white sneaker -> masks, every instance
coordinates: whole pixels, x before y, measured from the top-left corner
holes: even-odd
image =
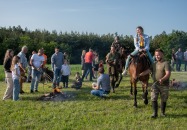
[[[124,70],[122,74],[124,76],[128,75],[127,74],[127,70]]]

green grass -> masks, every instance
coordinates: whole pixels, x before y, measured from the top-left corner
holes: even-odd
[[[138,108],[133,108],[133,98],[129,94],[130,90],[129,77],[125,77],[120,86],[116,89],[116,93],[110,93],[108,98],[106,100],[95,97],[90,94],[91,87],[91,82],[87,81],[83,82],[83,88],[79,91],[70,88],[64,89],[61,91],[74,93],[76,97],[70,100],[62,102],[48,102],[38,101],[37,99],[46,92],[51,92],[51,89],[47,85],[39,84],[39,93],[30,94],[29,91],[30,83],[24,83],[24,89],[26,93],[20,96],[21,100],[16,102],[10,100],[4,101],[0,100],[0,129],[10,129],[15,130],[19,129],[23,130],[25,129],[48,130],[55,129],[60,130],[64,129],[87,130],[126,130],[124,129],[133,130],[177,130],[185,130],[187,127],[187,90],[183,91],[170,90],[170,94],[166,110],[167,117],[160,117],[160,116],[156,119],[150,119],[152,112],[150,101],[148,105],[144,105],[141,97],[142,91],[139,82],[138,85]],[[186,77],[187,73],[183,72],[180,73],[174,72],[171,77],[178,80],[187,81]],[[72,65],[72,74],[70,77],[70,85],[74,77],[76,71],[80,71],[80,66],[76,65]],[[6,84],[4,82],[0,82],[0,97],[3,97],[4,92],[6,88]],[[150,89],[148,98],[150,99]],[[48,85],[52,85],[49,82]],[[159,113],[160,115],[160,108]]]

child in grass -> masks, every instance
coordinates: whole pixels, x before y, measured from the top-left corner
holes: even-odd
[[[20,58],[18,56],[14,56],[12,60],[11,69],[12,73],[13,85],[13,100],[16,101],[19,99],[20,87],[19,81],[20,75],[20,70],[18,64]]]
[[[73,86],[72,84],[71,88],[80,89],[82,86],[82,79],[79,72],[77,72],[75,76],[75,80],[77,81],[73,82]]]

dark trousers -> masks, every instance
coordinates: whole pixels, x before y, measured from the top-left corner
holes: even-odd
[[[184,61],[184,71],[187,71],[187,61]]]
[[[176,62],[176,70],[179,71],[180,71],[181,64],[181,60],[179,59],[177,59]]]
[[[68,82],[69,76],[67,75],[62,75],[61,80],[62,78],[63,86],[64,87],[68,87]]]
[[[83,81],[86,74],[89,69],[90,72],[90,81],[92,81],[93,74],[92,67],[92,63],[85,63],[85,69],[82,77],[82,81]]]

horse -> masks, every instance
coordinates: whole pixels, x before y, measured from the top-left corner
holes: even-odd
[[[127,56],[127,54],[124,47],[121,47],[119,52],[116,52],[116,57],[115,61],[113,60],[109,60],[107,56],[106,58],[106,62],[108,65],[108,73],[110,76],[110,83],[112,88],[112,92],[115,93],[115,88],[119,87],[120,84],[122,79],[123,78],[122,73],[124,66]]]
[[[126,64],[127,55],[126,48],[125,47],[121,47],[119,53],[120,55],[117,67],[117,69],[119,76],[118,74],[119,77],[117,81],[116,80],[115,88],[119,87],[120,84],[123,77],[122,73],[124,68],[125,62]]]
[[[53,71],[51,71],[48,67],[44,67],[46,68],[43,68],[39,71],[41,71],[41,76],[40,81],[47,82],[52,82],[53,78]],[[30,76],[30,82],[32,79],[32,75],[28,75]]]
[[[130,55],[132,59],[131,58],[131,62],[129,66],[130,81],[131,85],[130,94],[133,95],[134,93],[134,106],[137,107],[137,97],[136,99],[137,93],[137,82],[140,81],[142,82],[142,87],[143,93],[142,97],[144,101],[144,104],[148,105],[148,97],[147,99],[148,91],[148,86],[149,74],[148,74],[144,76],[138,77],[139,74],[146,70],[150,68],[150,63],[146,54],[144,53],[146,52],[138,52],[140,53],[134,56]]]
[[[43,71],[42,80],[43,80],[47,82],[52,82],[53,78],[53,71],[51,70],[47,67],[45,67],[44,69],[43,67]]]

